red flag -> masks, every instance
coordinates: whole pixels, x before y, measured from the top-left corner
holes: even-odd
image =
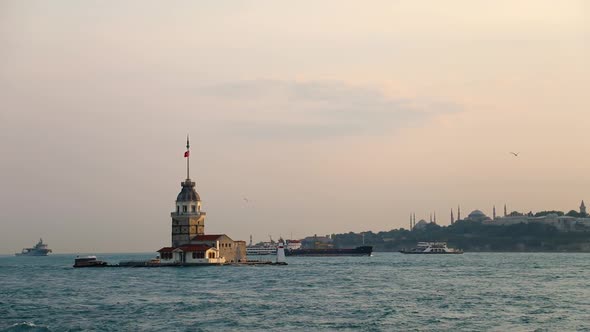
[[[188,150],[184,153],[184,157],[187,158],[189,157],[190,153],[190,151]]]

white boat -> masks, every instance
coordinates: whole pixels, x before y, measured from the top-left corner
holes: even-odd
[[[43,243],[43,239],[40,239],[38,243],[32,248],[26,248],[22,249],[21,253],[17,253],[14,255],[19,256],[47,256],[50,252],[51,254],[52,250],[48,248],[47,244]]]
[[[277,253],[278,244],[284,242],[281,238],[278,243],[276,242],[263,242],[256,245],[250,245],[246,247],[247,255],[276,255]],[[301,248],[301,241],[297,240],[287,240],[283,243],[285,251],[289,251],[296,250]]]
[[[448,248],[447,243],[445,242],[419,242],[417,247],[406,250],[407,249],[400,250],[400,253],[407,254],[463,254],[463,251],[459,249]]]
[[[300,240],[286,240],[286,243],[285,250],[291,251],[289,250],[296,250],[301,249],[302,245],[302,244]]]
[[[246,247],[246,251],[247,255],[276,255],[277,249],[277,244],[269,242],[264,242],[264,243],[257,245],[251,245]]]

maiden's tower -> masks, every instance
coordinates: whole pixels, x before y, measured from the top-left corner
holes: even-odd
[[[235,263],[246,260],[246,241],[235,241],[225,234],[205,234],[205,220],[206,214],[201,208],[201,199],[195,188],[196,184],[190,179],[190,144],[187,136],[187,151],[183,154],[186,159],[187,175],[186,180],[181,183],[181,190],[176,199],[175,210],[171,214],[171,246],[159,250],[161,263],[188,264],[216,264]]]

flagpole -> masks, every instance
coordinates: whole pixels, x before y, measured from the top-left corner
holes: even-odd
[[[187,157],[187,180],[190,179],[189,167],[190,159],[190,150],[189,137],[187,133],[187,143],[186,147],[188,152],[189,150],[189,153]]]

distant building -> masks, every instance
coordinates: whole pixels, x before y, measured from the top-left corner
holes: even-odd
[[[564,215],[560,216],[556,214],[549,214],[537,217],[533,216],[532,213],[526,214],[522,214],[514,213],[504,217],[500,217],[494,220],[484,220],[482,224],[489,225],[511,225],[523,223],[525,224],[530,223],[542,223],[552,225],[561,231],[574,231],[590,227],[590,220],[584,212],[585,208],[583,200],[580,209],[580,214],[587,217],[574,217]]]
[[[163,263],[202,263],[219,264],[237,262],[246,259],[246,241],[235,241],[225,234],[205,235],[205,221],[206,213],[201,210],[201,199],[195,188],[195,182],[191,181],[189,174],[190,145],[187,137],[187,151],[184,155],[187,159],[187,179],[181,183],[181,190],[177,197],[175,205],[175,211],[171,213],[171,247],[165,247],[159,250],[160,258]]]

